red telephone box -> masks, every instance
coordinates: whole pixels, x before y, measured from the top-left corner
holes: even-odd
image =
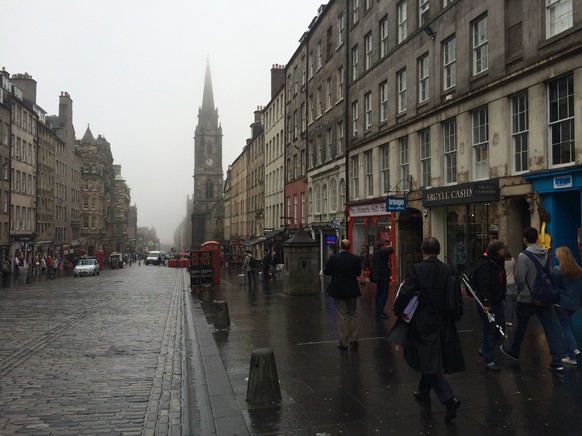
[[[99,267],[100,271],[103,271],[104,269],[104,258],[105,258],[103,250],[98,250],[97,249],[95,258],[96,257],[99,263]]]
[[[212,284],[216,284],[216,285],[220,284],[220,243],[216,241],[207,241],[201,244],[201,250],[212,251],[212,265],[213,273]]]

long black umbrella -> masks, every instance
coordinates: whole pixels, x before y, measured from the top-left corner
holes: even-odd
[[[469,279],[466,274],[461,274],[461,278],[465,286],[473,297],[477,302],[481,309],[485,308],[482,303],[474,291],[469,282]],[[486,312],[487,317],[490,323],[494,323],[496,327],[503,337],[507,337],[507,336],[502,328],[496,321],[494,314],[490,312]]]

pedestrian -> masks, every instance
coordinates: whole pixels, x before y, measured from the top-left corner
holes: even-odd
[[[47,263],[47,269],[49,278],[54,278],[53,257],[52,259],[52,256],[48,256]]]
[[[486,370],[497,371],[501,370],[495,361],[494,356],[495,346],[502,335],[495,324],[489,321],[487,314],[492,312],[498,325],[505,325],[505,308],[504,301],[506,297],[505,245],[504,241],[494,240],[489,243],[486,251],[483,256],[483,260],[473,273],[476,286],[475,290],[484,307],[478,306],[478,310],[482,323],[482,344],[479,354],[483,356],[485,366]]]
[[[6,288],[9,284],[11,271],[11,263],[9,257],[5,257],[2,263],[1,269],[2,271],[2,286]]]
[[[14,261],[14,274],[17,279],[19,277],[20,269],[21,262],[18,256],[15,256]]]
[[[555,305],[555,309],[560,325],[561,325],[566,347],[566,356],[562,358],[562,362],[567,364],[574,365],[578,364],[578,360],[582,357],[572,330],[572,318],[574,314],[582,305],[582,270],[576,262],[570,249],[564,245],[556,249],[556,257],[559,263],[559,267],[555,268],[557,283],[560,290],[560,298],[559,303]],[[582,363],[578,367],[582,367]]]
[[[508,248],[506,246],[505,253],[505,258],[504,267],[506,274],[507,285],[506,288],[505,311],[505,319],[507,327],[512,327],[515,309],[515,305],[517,298],[517,286],[516,286],[514,273],[515,269],[515,260],[512,256]]]
[[[271,260],[271,256],[269,252],[267,250],[264,255],[262,261],[263,281],[267,282],[267,281],[271,279],[270,268]]]
[[[333,298],[336,310],[337,325],[339,340],[338,348],[343,350],[348,348],[348,344],[354,350],[358,348],[357,302],[357,299],[361,294],[360,288],[358,284],[357,277],[362,274],[360,258],[350,252],[350,241],[344,238],[340,243],[340,252],[331,256],[328,260],[323,271],[325,275],[331,276],[331,280],[328,286],[327,291],[328,295]]]
[[[421,247],[423,260],[412,265],[400,287],[394,306],[394,313],[400,317],[413,296],[418,296],[418,306],[410,322],[407,337],[403,346],[405,359],[410,366],[421,373],[418,389],[414,394],[416,400],[427,407],[431,405],[430,390],[434,390],[440,402],[446,406],[445,422],[449,422],[456,417],[461,402],[455,395],[449,383],[444,377],[444,373],[453,373],[464,369],[465,367],[457,331],[453,319],[448,317],[447,284],[452,276],[448,266],[436,258],[440,252],[440,243],[435,237],[424,238]],[[456,298],[460,298],[460,289],[456,283]],[[446,344],[455,343],[454,351]]]
[[[513,360],[518,360],[529,320],[534,314],[541,323],[550,350],[551,360],[548,369],[561,372],[564,368],[561,360],[564,355],[560,327],[555,314],[554,309],[551,305],[538,305],[534,303],[529,287],[535,286],[538,281],[538,269],[531,259],[523,252],[518,255],[515,270],[515,277],[518,293],[516,308],[516,324],[512,341],[508,347],[500,346],[502,353]],[[523,234],[523,241],[526,246],[525,250],[535,255],[541,265],[545,265],[548,260],[548,253],[537,244],[538,236],[538,230],[532,227],[527,227]]]
[[[243,265],[242,267],[244,272],[247,274],[248,284],[250,287],[251,282],[257,283],[255,273],[255,260],[250,250],[246,250],[245,252]]]
[[[379,242],[373,255],[372,262],[371,281],[376,283],[375,316],[377,318],[389,319],[388,314],[384,310],[386,304],[388,299],[391,274],[391,256],[394,252],[394,249],[388,245],[390,241],[386,241],[386,244]]]
[[[276,251],[273,251],[271,257],[271,269],[272,277],[275,278],[277,274],[277,256]]]
[[[360,284],[364,284],[365,280],[365,276],[364,274],[367,268],[369,253],[369,249],[368,245],[361,245],[360,254],[361,271],[362,271],[360,278]]]

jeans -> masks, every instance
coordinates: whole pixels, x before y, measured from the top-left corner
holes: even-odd
[[[376,288],[375,313],[376,317],[380,317],[384,313],[384,309],[388,299],[389,287],[389,280],[382,280],[376,282]]]
[[[517,297],[515,296],[508,296],[510,295],[506,296],[505,305],[505,321],[509,323],[513,323],[514,314],[515,310],[515,306]]]
[[[482,344],[482,350],[484,361],[486,365],[495,361],[494,354],[495,347],[497,342],[501,336],[501,334],[496,326],[496,323],[503,328],[505,327],[505,307],[503,301],[491,307],[490,311],[495,317],[495,322],[490,322],[487,316],[479,305],[478,309],[482,322],[483,333]]]
[[[566,347],[566,352],[567,356],[576,361],[576,356],[575,352],[578,348],[572,329],[572,323],[571,321],[572,317],[576,311],[574,310],[567,310],[560,307],[556,305],[555,311],[562,329]]]
[[[561,364],[561,359],[564,355],[562,337],[559,325],[552,306],[538,306],[532,303],[516,302],[516,314],[517,322],[511,346],[511,351],[519,355],[522,343],[524,339],[527,325],[531,316],[535,315],[539,320],[542,325],[549,348],[553,364]]]

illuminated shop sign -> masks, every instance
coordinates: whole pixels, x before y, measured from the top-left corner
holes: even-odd
[[[438,188],[424,189],[422,193],[423,207],[429,207],[442,206],[458,204],[464,204],[490,202],[495,202],[499,200],[499,181],[496,179],[482,182],[475,182],[446,187]]]

